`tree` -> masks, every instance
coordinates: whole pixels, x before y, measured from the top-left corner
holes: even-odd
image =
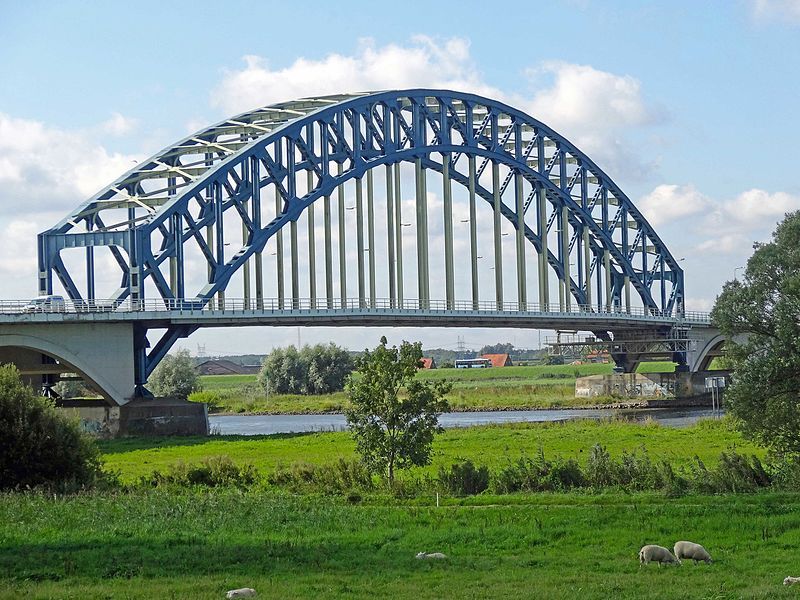
[[[415,379],[422,355],[421,344],[404,342],[399,347],[387,348],[387,339],[382,336],[379,346],[372,351],[366,350],[356,363],[357,373],[350,377],[346,387],[351,406],[345,412],[349,428],[364,463],[372,472],[385,472],[391,486],[394,482],[395,469],[429,464],[431,459],[431,446],[435,433],[443,431],[438,424],[438,415],[450,409],[445,397],[452,387],[449,383],[442,381],[424,383]]]
[[[348,352],[332,343],[325,345],[305,346],[301,352],[301,360],[307,367],[307,379],[304,394],[325,394],[343,390],[348,375],[353,371],[353,360]]]
[[[265,358],[258,376],[259,381],[266,393],[304,394],[324,394],[342,390],[347,377],[353,369],[353,362],[348,352],[332,343],[324,345],[304,346],[299,353],[294,346],[276,349]]]
[[[1,365],[0,370],[0,490],[8,489],[73,483],[79,485],[92,485],[101,474],[99,451],[93,441],[80,431],[78,423],[57,410],[50,400],[36,395],[32,388],[23,383],[18,370],[12,365]]]
[[[489,354],[512,354],[514,351],[514,345],[510,343],[499,343],[491,345],[486,345],[481,348],[478,355]]]
[[[150,389],[156,396],[181,398],[186,399],[190,393],[201,390],[199,378],[192,359],[188,350],[180,350],[175,353],[166,356],[153,372],[148,382]]]
[[[726,335],[726,356],[733,368],[732,384],[726,391],[726,402],[730,411],[737,419],[744,434],[760,443],[780,452],[800,452],[800,211],[787,215],[774,231],[771,242],[754,245],[755,252],[748,261],[742,281],[727,281],[711,313],[712,322]],[[731,339],[740,336],[736,342]]]
[[[306,377],[300,356],[294,345],[286,348],[276,348],[265,358],[258,376],[259,381],[266,393],[297,394],[302,394]]]

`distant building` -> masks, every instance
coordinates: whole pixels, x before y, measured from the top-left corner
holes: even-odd
[[[240,365],[231,361],[223,359],[210,359],[199,364],[195,367],[199,375],[212,375],[257,374],[261,368],[257,365]]]
[[[593,350],[588,352],[586,356],[586,360],[591,363],[606,363],[610,362],[610,355],[608,350]]]
[[[436,365],[435,359],[430,357],[422,357],[421,362],[422,366],[419,368],[426,369],[433,369],[437,368]]]
[[[513,364],[508,353],[503,353],[501,354],[485,354],[481,357],[488,360],[492,362],[492,367],[502,367],[513,366]]]

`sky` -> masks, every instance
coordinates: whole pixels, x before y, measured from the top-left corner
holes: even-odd
[[[800,0],[761,0],[640,2],[577,0],[484,3],[281,2],[105,2],[0,0],[0,266],[0,299],[25,299],[37,294],[36,236],[131,166],[201,127],[257,106],[307,96],[362,90],[437,87],[480,93],[522,109],[566,136],[607,172],[643,212],[686,271],[687,309],[709,310],[721,288],[746,262],[755,241],[766,241],[785,212],[800,209],[800,184],[793,150],[800,131],[796,110],[800,91]],[[506,340],[522,347],[537,347],[540,333],[522,330],[244,328],[200,331],[178,344],[195,352],[203,345],[207,354],[262,353],[282,344],[332,341],[354,349],[376,345],[378,338],[421,340],[425,346],[455,347],[460,336],[469,347]]]

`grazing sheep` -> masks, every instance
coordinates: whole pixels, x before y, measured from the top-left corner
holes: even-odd
[[[256,597],[256,591],[251,588],[242,588],[238,589],[231,590],[226,593],[226,599],[231,600],[229,599],[247,598]]]
[[[678,560],[685,559],[691,559],[696,563],[699,561],[703,561],[709,564],[713,562],[710,556],[703,546],[689,541],[679,541],[674,546],[674,555]]]
[[[788,576],[783,580],[783,585],[792,585],[796,583],[800,583],[800,577],[796,577]]]
[[[646,545],[641,548],[638,556],[641,564],[646,564],[650,562],[657,562],[659,566],[663,563],[679,563],[679,562],[668,549],[657,545]]]
[[[446,559],[447,557],[446,555],[440,552],[428,553],[420,552],[416,554],[416,559]]]

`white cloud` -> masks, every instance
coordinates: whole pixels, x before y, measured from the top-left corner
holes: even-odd
[[[300,58],[286,68],[273,68],[265,58],[249,55],[243,58],[245,65],[242,69],[226,71],[211,95],[211,103],[229,115],[272,103],[310,96],[356,91],[429,87],[471,92],[500,100],[525,111],[567,137],[609,174],[629,179],[643,179],[657,167],[657,160],[652,157],[643,160],[636,143],[630,139],[630,132],[659,123],[664,119],[665,111],[645,100],[639,81],[631,76],[610,73],[587,66],[558,61],[547,61],[531,67],[525,72],[534,88],[529,94],[503,92],[485,81],[472,60],[468,41],[460,38],[440,40],[425,36],[414,36],[407,45],[391,44],[379,47],[370,39],[363,39],[353,55],[331,54],[319,59]]]
[[[800,0],[751,0],[752,13],[757,20],[766,21],[792,21],[800,24]]]
[[[730,218],[748,225],[771,223],[781,219],[788,212],[800,209],[800,197],[781,192],[771,194],[761,189],[752,189],[739,194],[733,201],[726,203],[723,207],[726,216]]]
[[[250,55],[244,57],[245,67],[239,70],[227,71],[220,83],[211,94],[212,105],[220,108],[227,114],[233,114],[272,103],[310,96],[347,92],[422,87],[449,88],[496,96],[500,93],[484,83],[470,57],[468,40],[452,38],[440,42],[426,36],[414,36],[408,46],[391,44],[377,48],[372,39],[362,39],[356,52],[350,56],[335,53],[318,60],[299,58],[288,67],[273,70],[268,61],[262,57]]]
[[[54,210],[66,212],[77,206],[103,186],[128,170],[139,157],[111,151],[99,143],[89,131],[67,130],[50,127],[41,122],[16,118],[0,113],[0,209],[6,215],[33,213],[44,210]],[[47,224],[39,223],[42,228]]]
[[[709,253],[716,254],[729,254],[741,252],[742,249],[750,250],[752,241],[742,234],[726,234],[715,238],[706,240],[696,246],[695,250],[701,254],[705,254]]]
[[[51,127],[37,121],[15,118],[0,112],[0,215],[0,279],[4,281],[3,294],[4,298],[24,298],[36,293],[37,283],[36,268],[36,235],[54,224],[100,189],[126,171],[142,158],[109,150],[99,142],[97,136],[118,132],[129,124],[129,120],[121,116],[85,130],[68,130]]]
[[[656,187],[652,192],[641,199],[636,204],[650,223],[654,226],[707,211],[712,204],[710,199],[702,194],[691,185],[673,185],[663,184]]]
[[[101,122],[100,128],[103,133],[115,136],[120,136],[130,133],[135,129],[137,122],[135,119],[123,116],[120,113],[114,112],[110,118],[102,123]]]

